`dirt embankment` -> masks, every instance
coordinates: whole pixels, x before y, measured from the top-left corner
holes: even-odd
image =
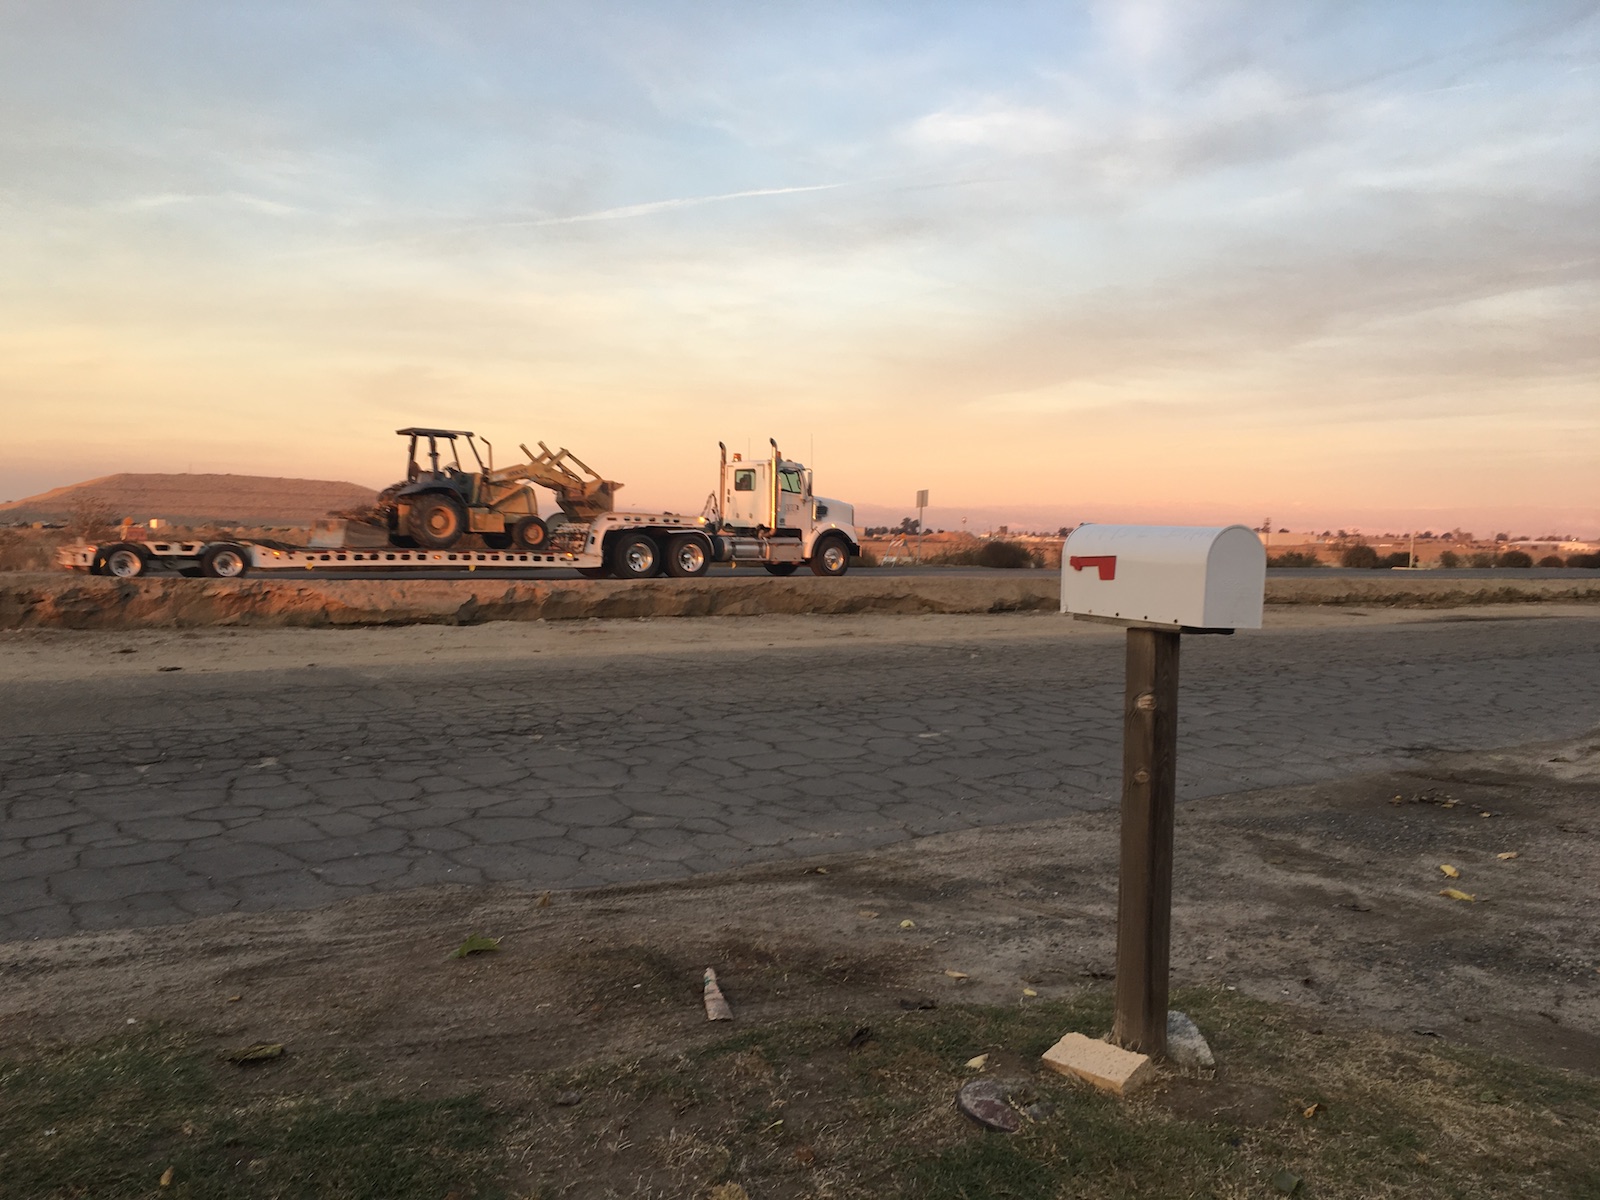
[[[1055,610],[1060,586],[1054,572],[947,576],[888,576],[865,572],[842,579],[774,579],[761,574],[693,580],[610,581],[521,579],[326,579],[301,577],[204,580],[171,577],[119,580],[73,574],[41,574],[0,577],[0,629],[41,628],[108,629],[146,628],[364,626],[601,618],[709,616],[974,613]],[[1394,576],[1267,579],[1267,601],[1272,604],[1440,608],[1505,603],[1600,602],[1600,578],[1585,573],[1573,579],[1434,579]]]

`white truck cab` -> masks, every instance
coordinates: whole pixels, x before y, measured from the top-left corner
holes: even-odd
[[[807,562],[818,575],[843,575],[850,557],[860,551],[852,504],[814,495],[811,471],[799,463],[783,458],[773,440],[770,458],[746,461],[739,453],[729,458],[723,444],[720,484],[713,515],[717,535],[728,545],[718,559],[759,562],[774,574],[788,574]]]

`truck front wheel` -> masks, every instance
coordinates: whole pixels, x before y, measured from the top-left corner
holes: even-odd
[[[841,538],[834,536],[825,536],[814,546],[810,564],[812,572],[819,576],[842,576],[848,568],[850,552],[848,544]]]
[[[666,570],[668,575],[677,578],[693,578],[705,575],[710,566],[710,553],[704,540],[695,535],[679,535],[668,543],[666,554]]]
[[[620,536],[609,559],[616,575],[624,579],[641,579],[653,577],[659,572],[661,565],[661,555],[655,540],[643,533],[635,532]]]

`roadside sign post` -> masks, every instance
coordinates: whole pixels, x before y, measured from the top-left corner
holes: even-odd
[[[1266,551],[1257,533],[1239,524],[1223,528],[1085,525],[1074,530],[1063,546],[1061,612],[1126,627],[1123,774],[1121,795],[1117,949],[1112,1040],[1125,1049],[1155,1057],[1166,1053],[1176,781],[1179,660],[1182,633],[1231,634],[1235,629],[1261,627]]]
[[[918,521],[918,537],[917,560],[920,565],[922,559],[922,543],[924,528],[924,513],[927,506],[929,493],[927,489],[917,491],[917,505],[919,514]]]

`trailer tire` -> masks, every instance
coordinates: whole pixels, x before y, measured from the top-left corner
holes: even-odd
[[[512,534],[512,540],[517,547],[527,550],[541,550],[549,540],[549,526],[537,515],[524,517],[516,522]]]
[[[96,557],[101,574],[125,579],[138,577],[146,573],[150,560],[149,552],[143,547],[133,543],[122,542],[113,544],[101,550]]]
[[[239,578],[247,573],[250,565],[248,555],[243,547],[232,543],[218,543],[205,547],[199,559],[199,571],[202,576],[210,578]]]
[[[666,544],[665,567],[667,575],[676,578],[694,578],[707,574],[711,560],[711,553],[705,540],[697,535],[689,534],[675,536]]]
[[[623,579],[643,579],[653,577],[661,571],[662,557],[658,544],[647,534],[640,532],[629,532],[619,537],[608,555],[608,562],[616,576]]]
[[[797,571],[800,564],[792,562],[778,562],[764,564],[766,571],[773,576],[786,577],[792,575]]]
[[[826,535],[814,545],[810,565],[812,572],[818,576],[831,577],[842,576],[849,567],[850,547],[841,537],[834,535]]]
[[[412,499],[408,522],[410,535],[421,548],[444,550],[453,547],[462,537],[466,528],[466,513],[461,503],[452,496],[442,493],[428,493]]]

